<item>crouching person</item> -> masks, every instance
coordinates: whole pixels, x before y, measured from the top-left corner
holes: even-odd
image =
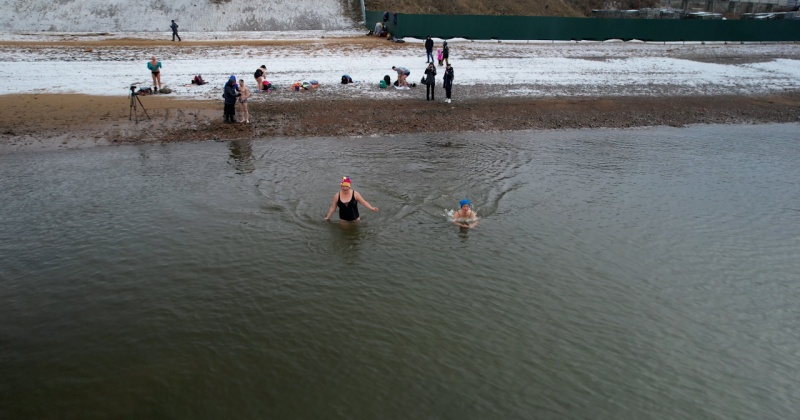
[[[226,123],[235,123],[235,115],[236,99],[241,95],[238,91],[235,76],[231,75],[227,83],[225,84],[223,96],[224,100],[224,117]]]

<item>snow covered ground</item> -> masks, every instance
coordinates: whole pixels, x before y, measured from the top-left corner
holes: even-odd
[[[364,31],[342,30],[337,32],[324,31],[183,33],[185,40],[305,40],[284,45],[250,46],[172,44],[152,47],[135,45],[86,47],[72,46],[27,46],[23,44],[0,46],[0,94],[39,93],[79,93],[121,96],[127,95],[131,84],[146,86],[152,84],[146,63],[153,54],[163,63],[162,82],[173,89],[174,96],[199,99],[219,99],[222,85],[232,73],[254,87],[253,71],[261,64],[267,65],[267,80],[284,89],[295,81],[318,80],[322,85],[319,91],[355,97],[397,97],[408,93],[378,87],[378,82],[387,74],[395,78],[391,66],[405,66],[411,70],[409,81],[418,82],[426,66],[422,40],[406,39],[406,44],[382,43],[373,48],[365,48],[358,42],[327,43],[331,38],[363,37]],[[509,42],[449,40],[456,85],[486,87],[486,95],[539,97],[566,96],[766,94],[800,89],[800,43],[767,44],[599,42]],[[136,39],[167,39],[168,33],[144,33],[103,34],[48,33],[40,34],[0,33],[0,41],[46,41]],[[201,74],[210,84],[198,87],[189,84],[194,74]],[[359,83],[354,86],[340,86],[341,74],[348,74]],[[291,99],[291,94],[272,96]],[[438,67],[440,82],[444,67]],[[435,39],[437,49],[442,41]]]
[[[181,31],[239,31],[337,29],[352,28],[355,22],[346,17],[342,0],[294,0],[290,2],[279,0],[151,0],[144,1],[126,0],[0,0],[0,28],[9,31],[79,31],[169,31],[170,20],[176,20]]]

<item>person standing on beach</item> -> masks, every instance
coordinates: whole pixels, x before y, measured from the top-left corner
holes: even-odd
[[[178,26],[174,20],[172,20],[171,23],[170,27],[172,30],[172,41],[174,42],[176,37],[177,37],[179,42],[182,40],[178,34]]]
[[[433,56],[433,51],[434,43],[430,36],[428,35],[425,42],[426,55],[426,63],[430,63],[434,61]]]
[[[443,49],[442,53],[443,59],[444,59],[446,64],[449,64],[449,56],[450,50],[449,52],[449,47],[446,41],[444,41],[443,44]]]
[[[256,80],[256,90],[259,90],[263,89],[263,82],[265,75],[266,70],[266,66],[262,64],[254,73],[254,77]]]
[[[238,91],[236,83],[236,79],[234,75],[231,75],[227,83],[225,84],[223,96],[224,100],[224,117],[226,123],[235,123],[235,111],[236,99],[241,95]]]
[[[155,56],[152,56],[150,61],[147,64],[148,69],[151,71],[152,80],[153,82],[154,90],[157,91],[161,89],[161,85],[160,70],[162,67],[161,61],[157,61]]]
[[[445,72],[443,78],[444,83],[443,83],[446,94],[446,98],[445,103],[451,103],[451,98],[452,84],[454,77],[454,71],[450,64],[447,64]]]
[[[247,101],[250,95],[248,88],[246,88],[244,80],[240,78],[239,83],[239,93],[240,95],[238,101],[240,105],[242,116],[241,122],[249,124],[249,112],[248,108]]]
[[[335,194],[331,205],[324,219],[328,222],[338,206],[340,220],[349,221],[359,221],[360,219],[357,203],[360,203],[373,212],[378,212],[378,207],[373,207],[357,192],[351,189],[351,179],[346,176],[342,178],[340,185],[340,191]]]
[[[435,100],[434,96],[435,92],[435,82],[436,70],[434,62],[430,62],[424,73],[425,73],[425,77],[424,81],[426,86],[426,100]]]

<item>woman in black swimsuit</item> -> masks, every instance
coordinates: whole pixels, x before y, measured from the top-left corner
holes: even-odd
[[[351,189],[351,182],[349,177],[343,177],[341,183],[341,190],[334,195],[332,203],[324,220],[329,221],[337,206],[339,209],[339,214],[340,220],[351,221],[356,221],[360,220],[357,203],[360,203],[373,212],[378,212],[379,209],[370,205],[359,193]]]

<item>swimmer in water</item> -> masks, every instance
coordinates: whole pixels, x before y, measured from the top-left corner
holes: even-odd
[[[357,192],[351,189],[351,178],[344,176],[340,184],[340,191],[335,194],[332,203],[324,220],[329,221],[337,206],[339,209],[339,214],[340,220],[351,221],[356,221],[360,220],[357,203],[360,203],[373,212],[378,212],[378,207],[373,207]]]
[[[477,216],[475,212],[471,209],[471,204],[469,200],[465,199],[460,201],[460,209],[455,212],[453,218],[453,222],[457,225],[464,228],[471,228],[477,225]]]

